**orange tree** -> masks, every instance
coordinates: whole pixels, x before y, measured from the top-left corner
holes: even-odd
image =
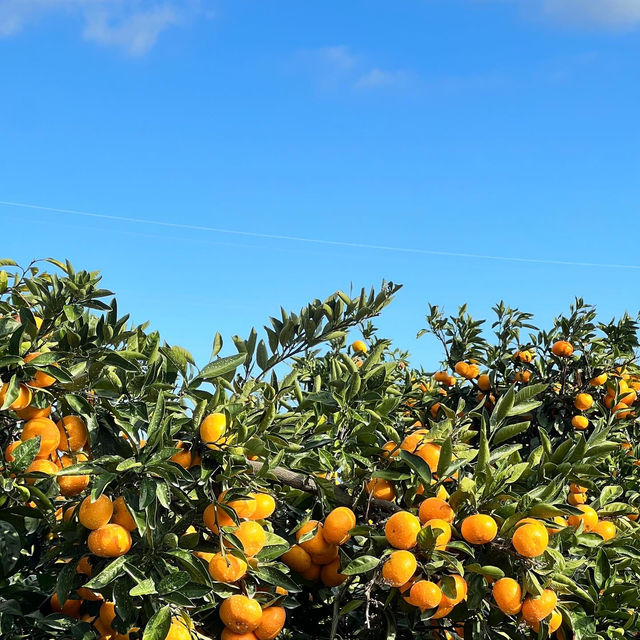
[[[187,350],[161,342],[159,335],[120,316],[113,294],[99,287],[99,276],[50,259],[56,273],[41,272],[39,261],[23,269],[6,259],[0,262],[0,425],[4,456],[0,502],[0,638],[268,640],[274,638],[545,638],[611,639],[638,637],[640,546],[636,522],[639,502],[635,407],[640,375],[636,365],[637,325],[632,318],[598,324],[594,311],[580,300],[546,332],[533,327],[531,315],[498,304],[491,330],[462,310],[450,319],[431,306],[425,329],[442,342],[445,358],[435,372],[411,367],[407,355],[379,337],[372,322],[399,289],[393,283],[352,298],[341,292],[270,320],[262,340],[254,330],[246,339],[232,338],[237,354],[219,358],[223,339],[216,334],[211,362],[199,370]],[[351,329],[357,329],[363,339],[347,340]]]

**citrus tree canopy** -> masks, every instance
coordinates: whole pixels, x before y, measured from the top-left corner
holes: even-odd
[[[67,262],[39,261],[22,268],[6,259],[0,262],[0,436],[3,453],[0,500],[0,637],[10,639],[142,640],[459,639],[622,639],[640,637],[640,589],[639,478],[636,411],[640,374],[636,361],[638,323],[631,317],[599,323],[594,309],[579,299],[545,331],[534,327],[531,315],[498,303],[488,324],[472,319],[464,306],[451,318],[430,306],[424,330],[442,342],[443,362],[426,370],[411,364],[372,324],[400,287],[391,283],[353,297],[340,292],[269,320],[265,328],[226,347],[216,333],[210,364],[198,369],[188,350],[163,343],[158,333],[130,323],[96,272],[77,271]]]

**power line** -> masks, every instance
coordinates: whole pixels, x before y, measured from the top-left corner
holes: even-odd
[[[223,228],[130,217],[95,213],[76,210],[59,208],[19,202],[0,201],[0,205],[39,210],[85,217],[156,226],[222,234],[323,245],[401,253],[486,260],[547,265],[587,267],[640,270],[640,265],[626,264],[617,264],[556,260],[468,253],[443,251],[417,248],[361,243],[276,234],[246,231]]]

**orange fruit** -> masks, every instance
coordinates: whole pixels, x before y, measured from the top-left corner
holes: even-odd
[[[525,383],[529,382],[531,377],[531,372],[527,370],[523,370],[521,371],[517,371],[515,375],[515,380],[516,382]]]
[[[547,531],[549,535],[553,535],[558,533],[568,526],[568,522],[564,518],[560,516],[555,516],[553,518],[553,522],[560,526],[556,527],[546,527]]]
[[[40,441],[39,456],[48,456],[58,447],[60,440],[60,435],[56,424],[48,418],[35,418],[27,422],[24,426],[20,438],[24,441],[40,436]]]
[[[311,559],[313,564],[321,565],[325,565],[331,562],[339,556],[339,551],[337,545],[330,545],[326,551],[319,554],[311,554]]]
[[[348,577],[339,572],[340,566],[340,560],[337,558],[322,567],[320,577],[323,584],[328,587],[333,587],[338,586],[344,582]]]
[[[290,549],[281,556],[280,560],[286,565],[297,572],[302,573],[310,568],[311,564],[312,564],[311,557],[303,548],[298,545],[293,545]]]
[[[439,411],[442,406],[441,403],[437,402],[431,406],[430,410],[430,414],[434,420],[437,416]]]
[[[321,575],[321,571],[322,567],[319,565],[312,562],[308,569],[299,573],[303,578],[309,581],[315,581],[319,579]]]
[[[443,520],[449,523],[453,522],[455,514],[453,510],[446,501],[437,497],[431,497],[424,500],[420,505],[419,512],[420,521],[423,523],[435,518]]]
[[[272,606],[262,610],[262,616],[259,625],[254,631],[255,636],[260,640],[273,640],[280,632],[284,626],[286,618],[286,613],[284,607]]]
[[[468,586],[467,583],[462,576],[456,574],[452,576],[455,582],[455,586],[456,594],[454,598],[449,598],[443,591],[441,605],[445,607],[449,606],[453,607],[467,597]],[[439,585],[442,590],[441,581]]]
[[[577,505],[586,503],[587,499],[586,494],[582,493],[570,493],[568,497],[568,503],[573,506],[577,506]]]
[[[553,343],[551,350],[553,354],[559,357],[570,357],[573,353],[574,349],[572,345],[567,341],[561,340]]]
[[[78,563],[76,570],[77,574],[85,575],[90,577],[92,575],[92,571],[90,561],[88,556],[83,556]]]
[[[393,501],[396,496],[395,489],[393,483],[385,479],[379,478],[372,478],[366,485],[366,491],[374,497],[372,498],[389,501]]]
[[[221,632],[220,640],[257,640],[256,635],[252,632],[237,634],[230,629],[226,627]]]
[[[224,435],[226,431],[226,416],[222,413],[213,413],[204,418],[200,426],[200,436],[203,442],[208,448],[213,450],[221,448],[226,442]]]
[[[585,430],[589,425],[589,419],[584,416],[580,415],[572,416],[571,422],[572,426],[577,430]]]
[[[352,343],[352,347],[353,351],[357,354],[363,354],[367,353],[367,345],[361,340],[357,340]]]
[[[349,540],[349,531],[356,526],[356,516],[350,508],[342,506],[334,509],[326,516],[323,527],[322,534],[326,542],[330,544],[339,545],[343,544]]]
[[[450,375],[447,371],[439,371],[434,374],[434,380],[437,382],[443,383],[447,385],[447,387],[451,376]]]
[[[484,514],[478,514],[467,517],[462,523],[461,530],[463,538],[468,542],[472,544],[484,544],[494,539],[497,534],[497,523],[491,516]]]
[[[517,527],[512,537],[512,543],[517,552],[522,556],[531,558],[540,556],[547,548],[549,539],[547,529],[540,523],[527,523]]]
[[[228,502],[224,499],[227,492],[223,491],[218,497],[218,502],[232,508],[236,513],[239,518],[249,518],[254,514],[257,505],[255,499],[249,495],[244,498],[235,499]]]
[[[63,451],[78,451],[82,449],[86,443],[88,438],[88,431],[85,421],[80,417],[71,415],[63,417],[57,424],[60,435],[60,440],[58,448]]]
[[[36,418],[42,418],[49,417],[51,413],[52,407],[50,406],[42,408],[32,406],[28,406],[23,409],[17,410],[16,409],[16,413],[19,418],[26,421]]]
[[[452,606],[441,603],[435,613],[431,617],[431,619],[440,619],[450,614],[454,607]]]
[[[179,440],[175,444],[175,448],[180,450],[168,459],[173,462],[186,469],[190,467],[192,462],[192,455],[189,449],[188,445]]]
[[[218,525],[221,527],[229,527],[236,526],[236,524],[230,515],[225,511],[219,508],[216,508],[213,504],[206,507],[203,513],[203,521],[209,530],[216,534],[219,532]]]
[[[524,363],[528,363],[532,362],[535,356],[534,353],[528,350],[524,350],[522,351],[518,351],[514,354],[514,358],[518,360],[519,362]]]
[[[69,497],[78,495],[87,488],[90,482],[90,476],[85,474],[83,475],[77,475],[61,476],[56,479],[60,488],[60,493],[64,496]],[[60,456],[59,460],[61,468],[65,468],[73,465],[77,463],[85,462],[89,459],[85,454],[79,453],[76,456],[75,462],[71,456],[65,455]]]
[[[465,362],[461,361],[460,361],[455,364],[454,371],[459,375],[466,378],[469,372],[469,367],[470,365]]]
[[[235,633],[245,633],[257,629],[260,624],[262,616],[262,610],[259,603],[255,600],[243,595],[232,595],[224,600],[220,606],[219,615],[221,620],[225,626]]]
[[[38,472],[49,475],[53,475],[58,472],[58,468],[52,461],[44,459],[35,459],[27,468],[25,471],[26,474]],[[29,478],[27,481],[28,484],[34,484],[39,480],[36,478]]]
[[[265,531],[261,525],[254,521],[246,521],[241,523],[239,527],[232,532],[242,543],[244,552],[246,556],[251,557],[259,553],[264,546],[266,541],[266,535]]]
[[[115,604],[112,602],[106,601],[101,604],[99,612],[99,618],[107,627],[111,627],[112,623],[115,618],[116,614],[115,609]]]
[[[126,502],[122,496],[119,496],[113,503],[113,514],[111,520],[112,523],[118,524],[126,529],[130,532],[137,530],[137,525],[128,508]]]
[[[399,587],[407,582],[413,575],[417,568],[417,562],[415,557],[411,552],[404,550],[398,550],[393,552],[385,562],[382,569],[382,576],[385,582],[393,587]]]
[[[550,619],[548,623],[549,627],[549,634],[554,633],[561,626],[562,622],[562,615],[558,610],[554,609],[551,615]],[[540,627],[540,622],[534,622],[530,626],[537,634]]]
[[[389,456],[392,457],[397,457],[399,454],[399,445],[393,441],[389,441],[383,445],[382,449],[381,458],[386,460]]]
[[[582,521],[584,528],[585,531],[593,531],[598,522],[598,517],[596,511],[591,507],[587,505],[579,505],[576,507],[583,512],[582,515],[570,515],[568,519],[568,524],[577,528]]]
[[[323,525],[315,520],[310,520],[301,526],[296,533],[296,539],[301,547],[311,555],[321,555],[325,554],[330,550],[330,546],[323,536]],[[300,543],[300,541],[303,535],[313,530],[316,529],[313,537]]]
[[[429,528],[433,530],[439,530],[442,532],[437,534],[435,544],[435,548],[439,550],[445,549],[451,538],[451,525],[444,520],[437,518],[432,518],[424,524],[424,528]]]
[[[169,630],[164,640],[191,640],[192,636],[185,622],[182,618],[174,617],[171,622]]]
[[[412,514],[406,511],[401,511],[393,514],[388,520],[385,526],[385,536],[390,545],[398,549],[403,549],[407,550],[413,548],[417,543],[417,536],[420,530],[420,520]]]
[[[504,613],[508,615],[516,615],[521,611],[522,605],[522,590],[520,585],[516,580],[506,577],[498,580],[494,583],[492,591],[493,597],[499,609]]]
[[[77,600],[67,599],[61,607],[56,593],[54,593],[50,599],[50,604],[52,611],[66,615],[74,618],[78,618],[82,604],[82,600]]]
[[[593,404],[593,398],[590,394],[584,393],[579,393],[574,400],[574,407],[580,411],[585,411],[589,409]]]
[[[486,392],[491,389],[491,385],[490,376],[487,374],[483,374],[478,377],[477,382],[479,389]]]
[[[274,499],[271,495],[264,493],[251,493],[250,496],[253,500],[256,508],[250,517],[254,520],[260,520],[265,519],[271,516],[275,510],[276,506],[276,503]]]
[[[422,611],[435,608],[440,605],[443,595],[439,586],[433,582],[426,580],[419,580],[412,585],[410,589],[409,596],[404,598],[408,603],[418,608]]]
[[[616,528],[613,522],[609,521],[599,521],[592,530],[595,533],[599,535],[606,541],[615,538],[616,534]]]
[[[209,565],[209,571],[212,578],[216,581],[226,583],[231,583],[241,579],[246,573],[247,567],[247,563],[243,560],[233,555],[228,553],[223,556],[221,552],[217,552],[211,559]]]
[[[432,443],[428,443],[423,445],[416,450],[416,454],[426,462],[432,473],[436,472],[440,456],[441,446]]]
[[[428,430],[424,429],[419,429],[414,431],[405,437],[400,445],[400,449],[408,451],[413,454],[419,446],[427,439]]]
[[[19,384],[19,389],[18,396],[8,408],[15,411],[22,410],[28,407],[32,399],[32,393],[30,389],[23,384]],[[0,389],[0,407],[4,402],[9,385],[9,384],[5,382]]]
[[[118,557],[127,553],[131,547],[132,541],[130,533],[123,527],[117,524],[106,524],[90,532],[87,542],[91,553],[100,557],[109,558]]]
[[[16,459],[13,455],[13,451],[23,442],[21,441],[14,441],[6,447],[4,455],[5,461],[12,462]]]
[[[29,385],[33,387],[46,388],[52,385],[56,382],[56,379],[42,371],[37,371],[35,374],[34,379],[29,382]],[[29,363],[37,357],[43,354],[39,352],[34,352],[24,356],[25,363]]]
[[[557,602],[557,597],[554,591],[545,588],[539,597],[528,596],[524,601],[522,605],[522,616],[526,623],[531,626],[534,622],[539,622],[548,616],[555,609]]]
[[[596,376],[590,380],[589,384],[594,387],[601,386],[605,384],[608,378],[608,377],[607,373],[603,373],[597,376]]]
[[[87,496],[80,505],[79,514],[79,520],[82,525],[89,529],[95,530],[107,524],[110,520],[113,513],[113,504],[110,498],[103,494],[95,501],[91,501],[91,496]]]

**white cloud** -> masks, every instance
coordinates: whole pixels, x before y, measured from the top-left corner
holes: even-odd
[[[391,70],[369,66],[363,56],[354,53],[349,47],[342,45],[337,45],[299,52],[297,58],[307,72],[310,73],[320,87],[325,90],[334,90],[348,88],[358,90],[368,90],[389,87],[398,87],[407,83],[411,75],[403,70]]]
[[[154,45],[162,32],[201,11],[199,0],[6,0],[0,0],[0,36],[9,36],[26,28],[29,23],[37,21],[53,14],[62,14],[74,19],[80,19],[83,25],[83,38],[104,45],[116,47],[131,55],[141,55],[149,51]]]
[[[599,25],[607,27],[631,27],[640,25],[640,0],[543,0],[542,8],[544,13],[555,20],[586,25]]]

